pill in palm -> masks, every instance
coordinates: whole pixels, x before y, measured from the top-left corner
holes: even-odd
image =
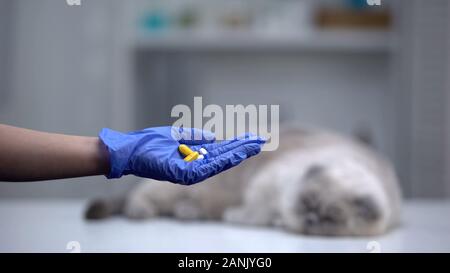
[[[205,155],[208,153],[206,149],[202,148],[201,147],[197,153],[197,151],[193,151],[191,148],[184,144],[180,144],[178,148],[179,152],[184,156],[184,160],[188,162],[190,162],[196,160],[203,160]]]
[[[194,152],[186,145],[182,144],[180,146],[179,144],[179,149],[180,153],[184,155],[184,156],[188,156]]]
[[[185,161],[190,162],[195,160],[199,157],[199,153],[197,152],[192,152],[192,153],[185,157],[184,159]]]

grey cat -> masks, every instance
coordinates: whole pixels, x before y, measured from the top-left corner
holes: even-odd
[[[280,133],[280,146],[276,152],[265,152],[244,162],[239,166],[209,179],[208,181],[187,187],[153,180],[145,179],[123,197],[92,201],[86,212],[86,219],[101,219],[116,214],[122,214],[131,219],[148,219],[160,216],[167,216],[185,220],[222,220],[226,222],[247,225],[276,226],[297,233],[316,235],[345,236],[361,236],[382,234],[399,222],[401,202],[401,195],[396,175],[390,162],[362,143],[324,130],[289,128]]]

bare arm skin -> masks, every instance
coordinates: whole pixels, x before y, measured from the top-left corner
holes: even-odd
[[[108,152],[99,139],[95,137],[74,136],[41,132],[4,125],[0,124],[0,181],[34,181],[67,178],[105,174],[109,173],[109,165]]]

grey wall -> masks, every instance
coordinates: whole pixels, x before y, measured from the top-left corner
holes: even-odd
[[[450,181],[448,174],[450,163],[450,155],[448,141],[450,137],[450,121],[448,113],[449,109],[450,86],[448,81],[450,58],[450,40],[450,3],[445,0],[435,0],[427,1],[415,0],[413,1],[397,1],[398,31],[395,36],[396,49],[394,53],[395,68],[393,87],[398,91],[397,104],[402,113],[396,120],[399,133],[399,139],[397,147],[398,159],[401,167],[407,174],[403,190],[408,196],[423,197],[450,197]]]
[[[0,122],[33,129],[71,134],[88,135],[96,135],[102,127],[112,126],[112,114],[119,115],[121,110],[128,111],[121,108],[116,109],[112,108],[112,68],[111,57],[114,50],[111,19],[112,1],[83,1],[82,7],[70,7],[62,0],[31,0],[9,1],[1,0],[0,5],[1,33],[0,58],[8,58],[12,62],[1,66],[2,72],[6,70],[8,74],[0,73],[3,76],[8,75],[9,83],[1,92]],[[113,187],[102,177],[87,178],[25,184],[0,183],[0,196],[8,197],[21,196],[88,196],[112,193],[126,184],[126,179],[119,184],[115,183]],[[3,30],[7,25],[2,24],[4,20],[9,20],[8,31]]]
[[[206,103],[280,104],[282,118],[300,123],[314,123],[350,133],[361,124],[370,124],[379,149],[395,161],[402,177],[403,189],[407,196],[437,197],[450,196],[449,165],[449,97],[448,71],[449,57],[448,50],[450,6],[446,0],[414,1],[396,1],[399,20],[394,38],[398,46],[392,54],[345,54],[301,52],[295,55],[274,53],[260,54],[219,53],[173,54],[136,53],[133,37],[136,20],[134,12],[140,9],[137,1],[83,1],[82,7],[68,7],[63,0],[0,0],[0,122],[34,129],[72,134],[96,135],[102,127],[112,127],[123,131],[168,122],[169,109],[176,103],[192,103],[193,95],[203,95]],[[131,177],[109,183],[102,177],[87,178],[27,184],[14,184],[0,183],[0,197],[29,196],[80,197],[116,193],[129,187],[136,179]]]
[[[9,55],[11,43],[11,20],[12,20],[10,12],[11,8],[11,2],[6,0],[0,0],[0,109],[6,106],[7,93],[6,93],[9,88],[10,70],[11,60]]]

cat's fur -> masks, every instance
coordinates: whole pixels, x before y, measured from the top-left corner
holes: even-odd
[[[278,226],[294,232],[306,234],[344,236],[353,235],[357,236],[381,234],[398,222],[400,213],[401,197],[396,175],[390,163],[368,147],[354,140],[332,133],[320,130],[291,129],[280,133],[280,148],[274,152],[265,152],[244,162],[239,166],[209,179],[208,181],[187,187],[159,181],[145,180],[134,188],[123,198],[93,201],[87,211],[86,217],[90,219],[102,218],[115,214],[121,214],[134,219],[147,219],[159,216],[169,216],[186,220],[223,220],[230,223],[269,226]]]

